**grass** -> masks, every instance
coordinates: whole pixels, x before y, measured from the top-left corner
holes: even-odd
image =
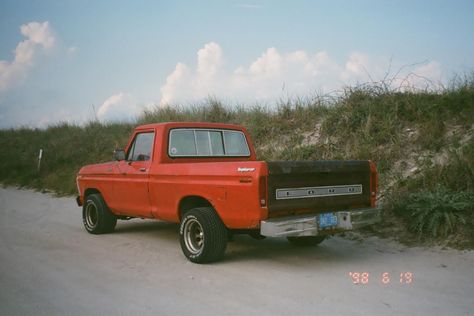
[[[426,237],[430,237],[434,238],[445,237],[458,231],[460,226],[465,225],[468,216],[472,217],[474,210],[474,194],[469,192],[460,192],[452,191],[439,184],[433,191],[422,191],[411,194],[405,199],[399,200],[395,209],[397,214],[405,218],[407,222],[408,229],[417,234],[419,238]]]
[[[51,126],[44,130],[23,128],[0,131],[0,144],[4,150],[0,152],[0,179],[5,184],[11,184],[55,191],[59,194],[74,194],[76,190],[75,179],[76,173],[82,165],[103,161],[110,160],[114,148],[124,144],[133,128],[131,124],[103,124],[92,122],[82,127],[68,124],[59,124]],[[40,169],[38,172],[38,156],[40,148],[44,150]]]
[[[0,131],[0,145],[4,150],[0,151],[0,181],[5,184],[12,184],[40,189],[52,190],[60,194],[75,194],[75,175],[82,165],[111,160],[113,149],[124,147],[135,125],[155,122],[178,121],[199,121],[233,123],[245,126],[251,134],[259,159],[268,160],[370,159],[376,162],[380,177],[381,200],[389,221],[399,221],[407,233],[413,232],[428,237],[424,232],[437,230],[435,236],[458,234],[466,229],[474,215],[467,209],[447,213],[460,215],[450,219],[453,225],[444,223],[442,214],[436,220],[441,224],[428,227],[433,209],[425,210],[417,201],[435,201],[449,205],[457,193],[470,195],[474,192],[474,80],[468,78],[440,91],[394,91],[381,84],[367,85],[347,88],[342,94],[332,98],[318,97],[303,99],[281,100],[274,105],[230,106],[211,98],[201,104],[193,106],[170,106],[143,113],[134,123],[109,123],[91,122],[83,126],[59,124],[43,129],[18,128]],[[37,171],[37,157],[40,149],[44,150],[41,171]],[[407,224],[410,217],[420,221],[415,230]],[[470,240],[474,246],[474,232]],[[447,197],[440,200],[439,195]]]

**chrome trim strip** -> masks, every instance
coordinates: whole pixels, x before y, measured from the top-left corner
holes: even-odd
[[[291,199],[312,198],[332,196],[353,195],[357,195],[362,194],[363,190],[362,188],[362,184],[356,184],[352,185],[346,185],[326,186],[312,187],[290,188],[276,189],[276,200]]]

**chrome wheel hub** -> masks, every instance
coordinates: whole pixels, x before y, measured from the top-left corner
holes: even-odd
[[[85,216],[85,220],[88,227],[93,228],[97,226],[98,222],[98,210],[96,205],[92,202],[90,202],[86,207]]]
[[[202,251],[204,243],[204,235],[202,227],[200,223],[195,219],[190,219],[185,223],[184,232],[184,241],[187,249],[193,254],[197,254]]]

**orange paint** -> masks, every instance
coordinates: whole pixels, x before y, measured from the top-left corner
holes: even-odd
[[[261,221],[268,218],[268,168],[266,162],[256,160],[256,154],[249,135],[245,128],[236,125],[212,123],[161,123],[140,126],[135,129],[125,149],[126,154],[130,152],[135,138],[142,133],[150,133],[154,135],[151,152],[143,160],[131,161],[124,160],[85,166],[79,171],[77,179],[79,193],[78,204],[83,203],[86,194],[100,192],[112,213],[123,216],[159,219],[172,222],[180,222],[180,207],[191,201],[199,200],[208,206],[212,205],[228,229],[244,229],[259,228]],[[240,131],[244,134],[249,148],[249,155],[245,157],[169,157],[168,148],[170,130],[176,128],[196,128]],[[375,206],[375,195],[377,188],[377,174],[374,163],[370,162],[370,174],[371,205]]]

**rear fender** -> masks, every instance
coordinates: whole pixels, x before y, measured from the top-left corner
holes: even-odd
[[[215,206],[207,199],[201,196],[197,195],[188,195],[190,196],[186,196],[181,199],[178,205],[178,214],[179,220],[180,222],[186,212],[192,209],[200,207],[211,207],[215,210]]]

